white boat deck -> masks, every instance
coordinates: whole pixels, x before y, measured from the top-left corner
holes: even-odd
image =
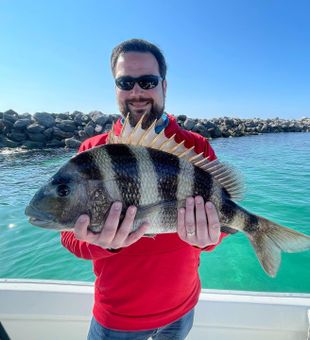
[[[194,326],[187,340],[223,340],[304,340],[308,339],[310,300],[310,294],[264,293],[232,291],[203,290],[196,310]],[[0,279],[0,321],[11,340],[82,340],[86,339],[91,314],[93,299],[93,284],[81,282],[12,280]]]

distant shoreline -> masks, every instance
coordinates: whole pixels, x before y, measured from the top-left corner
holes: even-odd
[[[111,129],[112,125],[119,117],[119,115],[113,114],[105,114],[99,111],[93,111],[88,114],[77,111],[70,113],[54,113],[38,112],[32,115],[28,113],[19,114],[11,109],[5,112],[0,112],[0,148],[15,148],[19,147],[27,149],[54,148],[65,148],[77,149],[84,140],[92,136],[102,133]],[[229,118],[229,117],[206,119],[198,119],[190,118],[185,115],[176,116],[178,122],[184,129],[196,132],[209,139],[224,137],[237,137],[262,134],[267,133],[290,132],[310,132],[310,118],[303,118],[299,120],[292,120],[276,118],[270,119],[263,119],[255,118],[251,119]]]

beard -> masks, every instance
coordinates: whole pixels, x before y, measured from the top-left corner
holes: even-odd
[[[157,104],[151,99],[140,97],[134,100],[126,100],[120,107],[121,114],[125,117],[129,116],[129,123],[133,128],[138,123],[142,116],[144,116],[141,127],[145,129],[149,128],[154,121],[160,119],[164,111],[164,104],[161,106]],[[150,103],[151,107],[146,109],[140,109],[138,108],[134,109],[130,109],[129,103],[138,102],[144,102],[146,101]]]

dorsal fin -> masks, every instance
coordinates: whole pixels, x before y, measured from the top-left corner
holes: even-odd
[[[163,151],[173,154],[188,161],[194,165],[209,173],[223,188],[225,188],[231,199],[239,199],[242,197],[243,187],[236,172],[232,167],[222,163],[218,160],[209,161],[208,158],[203,157],[203,152],[199,154],[195,152],[194,147],[188,148],[184,146],[185,141],[178,143],[174,140],[175,134],[169,138],[165,137],[164,129],[157,134],[155,131],[155,127],[158,121],[156,120],[152,123],[150,127],[146,129],[142,129],[143,115],[135,127],[131,127],[128,113],[119,136],[115,135],[114,125],[108,135],[108,144],[126,144],[147,147]]]
[[[241,200],[243,196],[244,191],[244,187],[243,182],[241,179],[241,175],[237,172],[237,170],[230,165],[223,163],[217,159],[210,162],[202,167],[201,168],[205,171],[209,173],[228,193],[230,198],[234,200]]]

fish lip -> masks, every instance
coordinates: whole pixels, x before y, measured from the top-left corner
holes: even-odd
[[[60,225],[55,221],[53,220],[52,215],[48,214],[43,214],[35,208],[33,206],[29,205],[30,206],[27,206],[25,210],[25,214],[29,217],[29,222],[33,225],[38,226],[44,228],[56,229]]]
[[[29,222],[33,225],[38,226],[44,228],[55,228],[56,224],[51,220],[44,220],[31,216],[33,217],[29,217]]]
[[[32,205],[28,205],[25,210],[25,213],[28,217],[33,218],[40,220],[48,220],[52,221],[53,219],[51,214],[42,213],[34,207]]]

